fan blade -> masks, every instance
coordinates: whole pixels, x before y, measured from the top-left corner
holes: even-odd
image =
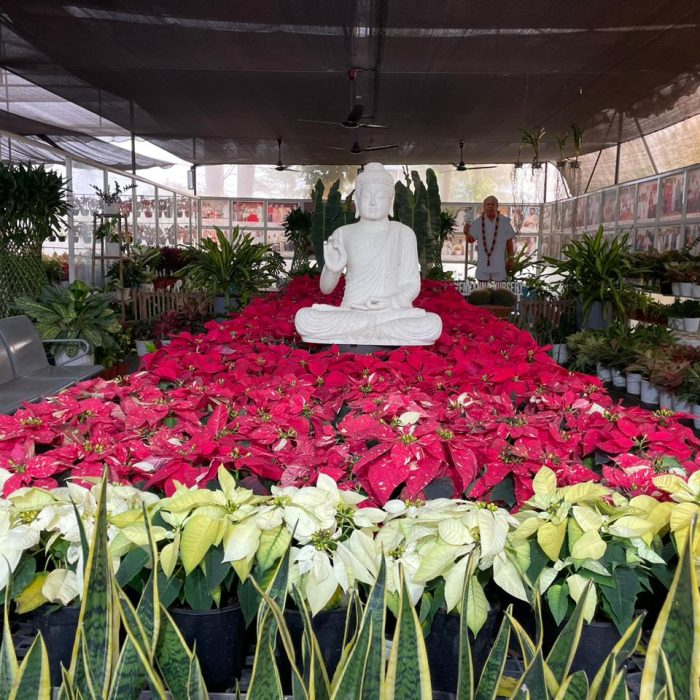
[[[482,166],[468,166],[465,168],[466,170],[487,169],[499,167],[496,165],[484,165]]]
[[[332,125],[336,126],[340,123],[336,121],[323,120],[307,119],[297,119],[296,121],[305,123],[324,124]]]
[[[331,145],[327,145],[324,147],[336,150],[347,151],[348,149],[344,147],[340,147]]]
[[[359,123],[361,124],[356,125],[362,128],[384,129],[389,128],[389,127],[385,125],[375,124],[363,123]]]
[[[350,128],[357,127],[358,123],[362,116],[364,112],[364,105],[360,104],[354,105],[344,121],[343,120],[342,125]]]
[[[371,146],[363,149],[361,150],[365,152],[370,151],[384,150],[389,149],[396,148],[400,145],[396,144],[390,144],[392,145]]]

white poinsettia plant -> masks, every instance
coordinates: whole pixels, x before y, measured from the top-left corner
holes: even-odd
[[[8,579],[8,565],[14,576],[22,559],[33,559],[25,570],[26,580],[21,580],[22,590],[13,589],[20,612],[28,612],[45,603],[69,604],[82,593],[84,561],[78,522],[79,516],[88,542],[92,537],[99,493],[99,485],[88,488],[74,484],[49,490],[35,488],[22,488],[15,491],[6,499],[0,499],[0,541],[1,550],[5,556],[0,565],[0,589],[4,588]],[[144,525],[142,505],[151,508],[159,501],[158,497],[130,486],[109,484],[107,488],[108,537],[115,572],[119,567],[121,558],[133,548],[146,546],[146,530]],[[154,528],[154,535],[158,540],[165,535],[161,528]]]
[[[637,594],[648,585],[652,566],[667,564],[660,554],[660,537],[668,527],[670,505],[644,495],[628,498],[598,483],[584,482],[562,487],[557,487],[555,474],[549,468],[542,468],[533,479],[534,495],[515,516],[519,524],[510,539],[517,545],[529,547],[532,560],[541,564],[524,569],[529,573],[532,586],[546,597],[555,620],[559,623],[584,594],[588,581],[593,581],[584,603],[584,617],[589,623],[600,610],[622,630],[631,622]]]

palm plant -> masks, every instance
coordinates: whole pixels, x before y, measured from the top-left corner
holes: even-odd
[[[223,297],[226,307],[230,305],[232,297],[236,298],[240,306],[245,306],[251,298],[262,290],[279,282],[285,273],[284,259],[268,245],[256,243],[251,235],[245,234],[237,227],[233,229],[230,241],[220,228],[215,227],[216,240],[204,239],[196,246],[187,247],[185,254],[188,264],[176,274],[193,287],[210,291],[214,295]]]
[[[602,225],[594,235],[585,234],[581,240],[574,240],[568,243],[564,250],[562,259],[545,258],[545,262],[553,268],[552,275],[558,276],[564,296],[579,299],[582,306],[584,323],[588,318],[595,302],[601,302],[609,311],[614,319],[624,320],[627,294],[630,289],[626,282],[626,278],[639,273],[639,269],[634,269],[630,253],[627,233],[608,238],[604,237]]]
[[[540,143],[546,132],[544,128],[540,127],[538,130],[521,129],[522,134],[521,145],[525,145],[530,146],[533,150],[533,155],[531,163],[533,169],[541,168],[541,163],[539,156]]]
[[[296,208],[288,212],[283,221],[283,226],[286,239],[292,243],[294,251],[291,269],[292,274],[297,273],[307,268],[309,257],[312,251],[311,234],[312,218],[311,213],[305,211],[300,208]]]

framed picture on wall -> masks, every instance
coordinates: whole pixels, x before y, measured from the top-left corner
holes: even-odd
[[[634,250],[645,252],[655,250],[655,242],[656,226],[650,227],[639,227],[634,230]]]
[[[646,221],[655,220],[657,216],[658,188],[658,180],[653,180],[640,183],[637,190],[637,200],[636,217],[637,221]]]
[[[551,233],[552,217],[552,205],[544,205],[542,208],[541,231],[544,233]]]
[[[534,206],[524,207],[524,216],[522,226],[522,232],[527,233],[538,233],[540,229],[540,207]]]
[[[561,224],[563,230],[570,230],[573,228],[574,206],[574,200],[565,200],[561,206],[562,212],[562,219]]]
[[[210,199],[201,199],[201,214],[203,226],[227,226],[229,221],[229,201],[222,199]]]
[[[277,226],[282,227],[286,217],[290,212],[298,207],[298,203],[282,202],[269,202],[267,208],[267,218],[269,226]]]
[[[603,191],[602,208],[602,222],[605,224],[612,224],[616,221],[617,209],[617,189],[614,188]]]
[[[250,223],[262,225],[264,221],[264,203],[261,201],[239,201],[233,203],[233,219],[234,223]]]
[[[511,224],[516,233],[520,233],[522,229],[524,216],[524,206],[515,205],[510,207],[508,216],[509,216],[511,220]]]
[[[681,249],[682,245],[682,228],[679,224],[672,226],[663,226],[658,229],[655,239],[655,249],[659,252],[667,252]]]
[[[599,192],[588,195],[586,207],[586,227],[597,227],[601,221],[601,193]]]
[[[619,205],[617,221],[630,222],[634,220],[635,208],[635,197],[636,185],[630,185],[619,188],[618,197]]]
[[[574,229],[580,229],[585,226],[586,206],[586,197],[580,197],[575,200],[574,209],[575,207],[574,224]]]
[[[680,219],[683,211],[683,201],[685,174],[681,173],[661,178],[660,185],[660,207],[659,218],[666,219]]]
[[[700,254],[700,224],[696,223],[691,224],[686,224],[684,231],[684,244],[690,254],[696,256]]]
[[[273,251],[280,253],[284,257],[293,257],[293,244],[287,240],[283,229],[276,228],[272,228],[267,230],[266,243],[271,246]]]
[[[688,171],[686,183],[686,216],[694,218],[700,217],[700,168]]]
[[[515,238],[514,244],[516,252],[523,249],[525,255],[529,255],[537,253],[538,247],[538,236],[530,236],[520,235]]]

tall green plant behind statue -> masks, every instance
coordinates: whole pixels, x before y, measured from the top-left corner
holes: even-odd
[[[343,201],[340,191],[340,180],[336,180],[331,187],[324,203],[323,197],[325,188],[320,178],[310,193],[314,206],[311,225],[311,238],[318,269],[322,270],[324,262],[323,244],[337,228],[356,221],[351,204],[352,192]]]
[[[48,283],[41,257],[42,242],[60,231],[69,208],[64,180],[58,173],[45,170],[43,166],[0,164],[0,317],[10,314],[7,302],[20,296],[36,297],[43,286]]]
[[[422,182],[417,171],[405,172],[406,184],[398,181],[395,185],[394,218],[412,229],[416,235],[422,276],[427,277],[435,263],[435,259],[439,256],[441,221],[441,203],[436,175],[432,169],[426,169],[426,183]]]

